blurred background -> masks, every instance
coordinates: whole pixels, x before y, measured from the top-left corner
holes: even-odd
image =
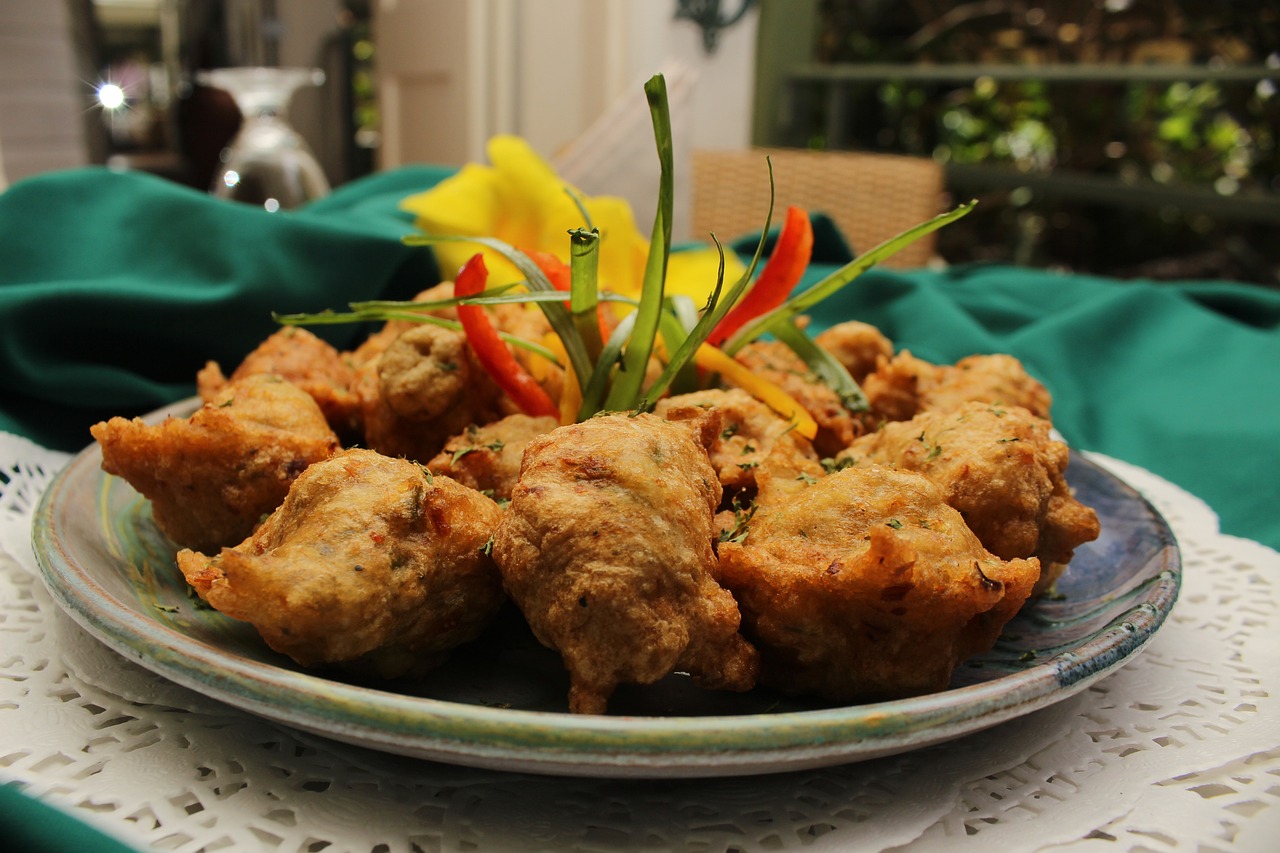
[[[200,69],[263,65],[320,67],[326,83],[297,92],[288,113],[335,187],[402,164],[483,161],[485,140],[497,133],[520,134],[582,190],[630,197],[642,224],[651,217],[657,164],[641,84],[658,70],[668,76],[677,146],[677,238],[691,239],[692,152],[761,147],[890,154],[936,164],[949,200],[981,199],[977,212],[940,233],[935,251],[940,262],[996,261],[1122,277],[1231,279],[1280,288],[1280,11],[1275,4],[1197,0],[448,0],[0,0],[0,186],[48,170],[88,164],[143,170],[205,191],[241,118],[229,95],[196,82]]]

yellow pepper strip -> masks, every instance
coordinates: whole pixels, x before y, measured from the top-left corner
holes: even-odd
[[[550,374],[552,368],[562,366],[564,362],[552,360],[548,357],[530,350],[525,356],[527,369],[539,383],[545,382]],[[553,332],[548,332],[542,337],[541,344],[561,359],[566,357],[557,335]]]
[[[694,357],[695,362],[700,368],[720,374],[733,384],[748,392],[782,416],[793,421],[797,432],[811,440],[815,437],[818,427],[811,415],[792,397],[778,385],[754,374],[747,368],[719,349],[704,343],[697,350]]]
[[[582,403],[582,396],[575,371],[565,368],[561,395],[559,403],[559,419],[562,426],[576,422],[578,413]],[[557,354],[561,364],[568,364],[568,358],[563,343],[555,332],[547,332],[543,338],[543,346]],[[545,366],[542,371],[545,375],[546,371]]]

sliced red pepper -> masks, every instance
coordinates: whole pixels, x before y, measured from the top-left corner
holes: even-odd
[[[570,266],[552,253],[543,251],[531,251],[526,250],[525,254],[536,264],[556,290],[568,292],[572,287],[572,276]],[[607,340],[609,336],[609,328],[603,314],[597,305],[597,319],[602,340]],[[569,301],[564,304],[569,307]]]
[[[784,302],[801,279],[811,259],[814,239],[812,225],[807,213],[802,207],[790,206],[787,210],[783,226],[767,263],[754,284],[713,330],[706,342],[718,347],[748,322],[774,309]]]
[[[488,314],[481,305],[457,305],[457,313],[469,343],[483,367],[524,412],[532,416],[559,416],[559,407],[516,359],[498,333]],[[487,281],[487,269],[481,254],[475,254],[463,267],[457,275],[454,285],[455,297],[467,297],[477,295],[484,291]]]
[[[571,271],[569,265],[550,252],[540,251],[526,251],[525,253],[541,270],[556,290],[567,292],[571,290]]]

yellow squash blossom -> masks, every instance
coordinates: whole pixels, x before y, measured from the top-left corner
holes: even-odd
[[[566,189],[568,185],[521,137],[497,136],[490,140],[486,149],[490,165],[470,164],[431,189],[403,200],[402,207],[416,216],[416,225],[427,234],[495,237],[521,250],[548,252],[569,262],[569,231],[585,225],[579,208]],[[635,298],[639,296],[649,241],[637,228],[630,206],[624,199],[604,196],[589,198],[577,193],[601,236],[598,274],[599,288]],[[697,248],[672,253],[668,265],[667,294],[688,294],[700,308],[715,283],[719,257],[714,248]],[[479,247],[468,243],[441,243],[433,246],[443,275],[450,278]],[[518,281],[522,277],[509,262],[496,253],[483,249],[492,285]],[[725,282],[729,287],[745,269],[732,252],[727,252]]]

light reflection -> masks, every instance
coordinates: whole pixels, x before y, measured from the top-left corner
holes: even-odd
[[[223,180],[226,186],[230,188],[236,187],[240,181],[240,175],[235,170],[229,170],[223,175]]]
[[[269,212],[277,212],[280,208],[280,201],[274,198],[267,198],[263,204],[264,208]]]
[[[99,86],[96,93],[98,101],[103,108],[109,110],[115,110],[125,105],[125,93],[122,87],[113,83],[104,83]]]

